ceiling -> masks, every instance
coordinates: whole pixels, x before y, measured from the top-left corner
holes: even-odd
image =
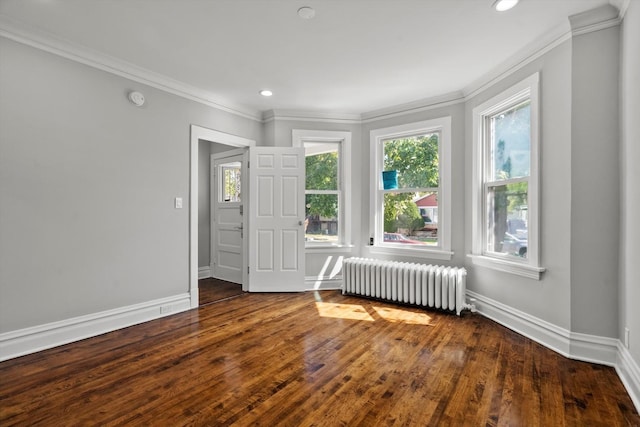
[[[569,30],[568,16],[607,4],[609,0],[523,0],[512,10],[500,13],[491,8],[491,0],[0,0],[0,24],[56,40],[61,43],[141,69],[203,93],[205,98],[234,110],[254,115],[270,110],[280,110],[361,114],[392,106],[464,92],[485,79],[496,68],[531,52],[534,46],[549,43]],[[316,12],[314,19],[304,20],[296,13],[301,6],[311,6]],[[275,94],[267,99],[257,93],[265,87]]]

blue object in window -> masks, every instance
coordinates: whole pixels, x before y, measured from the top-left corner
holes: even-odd
[[[392,170],[390,171],[384,171],[382,172],[383,184],[383,189],[387,190],[392,189],[397,189],[398,187],[397,171],[396,170]]]

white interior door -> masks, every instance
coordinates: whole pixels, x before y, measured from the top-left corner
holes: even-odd
[[[251,147],[250,152],[250,160],[248,170],[250,186],[250,198],[251,214],[249,222],[249,292],[260,292],[304,291],[305,285],[304,277],[305,273],[304,221],[305,217],[304,201],[305,177],[305,159],[304,148],[264,147]]]
[[[243,150],[233,150],[225,153],[213,154],[211,158],[211,212],[212,218],[211,243],[211,269],[213,277],[235,283],[242,284],[243,280],[244,257],[243,242],[244,235],[243,220],[242,180],[243,176]]]

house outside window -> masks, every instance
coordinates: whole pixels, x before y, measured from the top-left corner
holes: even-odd
[[[305,239],[307,248],[315,248],[345,246],[349,245],[350,240],[349,207],[348,203],[350,190],[349,182],[345,174],[345,164],[349,164],[351,132],[344,132],[305,130],[292,130],[293,146],[304,147],[305,151],[305,170],[306,176],[305,199]]]
[[[539,150],[538,131],[538,73],[475,108],[473,112],[474,143],[473,200],[473,263],[480,265],[537,279],[544,269],[539,267],[539,205],[538,188],[539,176],[538,154]]]
[[[450,242],[451,134],[451,117],[441,118],[371,131],[371,181],[373,185],[371,197],[372,231],[373,244],[369,251],[376,253],[407,254],[414,256],[451,260]],[[389,172],[396,180],[389,181]]]

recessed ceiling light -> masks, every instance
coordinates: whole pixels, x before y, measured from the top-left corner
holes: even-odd
[[[493,5],[493,7],[496,11],[501,12],[506,11],[512,8],[517,4],[519,0],[496,0]]]
[[[297,14],[303,19],[312,19],[315,15],[315,10],[310,7],[306,6],[298,9]]]
[[[260,91],[259,94],[266,97],[269,97],[273,95],[273,92],[270,90],[265,89]]]

